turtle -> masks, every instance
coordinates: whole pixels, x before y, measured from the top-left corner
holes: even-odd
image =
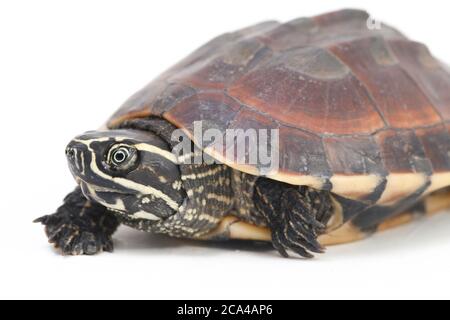
[[[112,235],[121,223],[141,231],[163,234],[179,238],[218,241],[230,240],[268,242],[284,257],[310,258],[325,251],[326,246],[361,240],[377,232],[399,226],[416,218],[433,214],[450,207],[450,68],[432,55],[425,45],[411,40],[394,28],[382,23],[371,24],[371,16],[363,11],[347,9],[308,18],[301,18],[284,23],[268,21],[217,37],[162,74],[127,100],[100,130],[86,132],[72,140],[66,150],[70,169],[78,185],[55,213],[35,220],[44,224],[49,241],[67,255],[93,254],[113,250]],[[250,162],[254,146],[264,149],[259,155],[275,153],[271,166],[260,156]]]

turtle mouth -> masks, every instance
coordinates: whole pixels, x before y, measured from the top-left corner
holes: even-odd
[[[126,196],[131,195],[131,194],[124,192],[122,192],[116,189],[105,187],[100,186],[86,181],[79,177],[76,178],[76,183],[82,188],[83,192],[85,191],[89,193],[91,192],[100,193],[105,193],[117,195]]]
[[[113,211],[122,213],[126,214],[127,210],[124,203],[124,200],[133,195],[126,193],[111,188],[103,187],[93,184],[87,182],[81,179],[77,179],[77,182],[86,198],[92,201],[100,204],[109,209]]]
[[[130,212],[126,207],[134,208],[138,208],[140,203],[142,202],[142,198],[131,194],[118,191],[117,190],[88,183],[80,178],[76,179],[82,191],[86,198],[103,206],[111,213],[120,215],[122,217],[134,222],[145,221],[148,223],[156,223],[162,219],[162,218],[154,214],[145,211],[139,210],[135,212]]]

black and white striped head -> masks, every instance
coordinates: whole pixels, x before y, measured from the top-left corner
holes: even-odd
[[[167,145],[161,138],[149,132],[134,130],[112,130],[110,131],[97,131],[89,132],[74,139],[68,146],[66,151],[69,162],[70,170],[81,187],[84,194],[87,198],[125,216],[129,219],[152,221],[159,221],[171,216],[176,213],[183,202],[185,196],[182,186],[179,168],[176,156],[171,153]]]

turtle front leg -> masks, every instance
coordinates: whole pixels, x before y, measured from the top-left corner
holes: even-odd
[[[289,257],[288,251],[291,251],[305,258],[313,258],[312,253],[321,253],[325,252],[318,240],[318,236],[325,232],[327,223],[332,215],[332,206],[329,193],[315,190],[310,188],[294,186],[264,178],[260,178],[256,183],[255,187],[254,200],[256,208],[265,218],[268,226],[271,230],[273,246],[277,249],[282,256]]]
[[[34,221],[37,223],[42,223],[45,227],[45,231],[49,239],[49,242],[61,249],[64,255],[92,255],[103,251],[112,252],[113,248],[112,235],[120,224],[118,219],[105,208],[86,199],[78,187],[74,192],[70,193],[65,199],[63,205],[59,208],[55,214],[44,216]]]

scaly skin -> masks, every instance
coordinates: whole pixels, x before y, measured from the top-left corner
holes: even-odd
[[[119,224],[119,220],[109,211],[105,208],[86,199],[78,187],[74,192],[70,193],[65,199],[63,205],[59,208],[55,214],[44,216],[34,221],[45,225],[45,231],[51,243],[61,250],[64,255],[92,255],[104,251],[109,252],[113,252],[113,244],[111,236],[116,230]]]
[[[318,236],[325,232],[327,224],[333,212],[329,192],[323,192],[314,190],[310,188],[294,186],[268,179],[262,178],[257,181],[255,188],[255,193],[254,198],[255,206],[259,212],[265,217],[272,232],[272,241],[273,245],[283,257],[289,257],[288,251],[291,251],[305,258],[313,258],[312,253],[322,253],[325,251],[318,241]]]

